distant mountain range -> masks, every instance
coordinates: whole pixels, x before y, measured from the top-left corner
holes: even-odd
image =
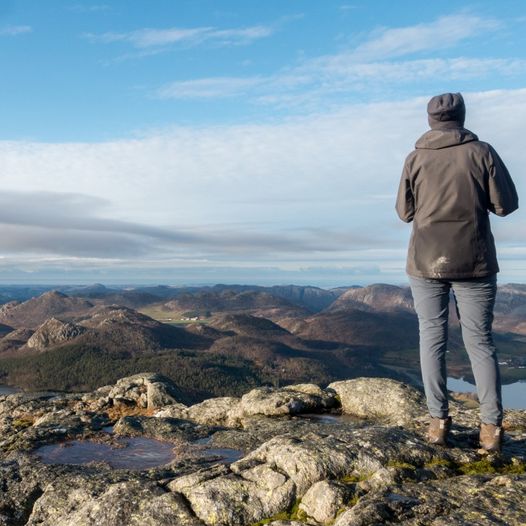
[[[418,325],[409,288],[383,284],[327,290],[314,287],[288,286],[269,287],[220,285],[203,287],[149,287],[118,289],[97,284],[87,287],[73,287],[44,291],[39,288],[0,288],[0,298],[14,298],[0,306],[0,376],[0,382],[17,384],[27,388],[81,389],[98,387],[147,364],[181,380],[193,389],[197,396],[225,393],[259,383],[283,384],[301,381],[322,382],[357,376],[388,376],[408,381],[418,382]],[[504,379],[526,378],[526,285],[507,284],[499,287],[495,311],[495,328]],[[451,308],[451,339],[449,360],[452,371],[470,377],[469,361],[463,349],[456,316]],[[215,379],[205,375],[207,367],[215,371]],[[34,295],[24,300],[22,292]]]

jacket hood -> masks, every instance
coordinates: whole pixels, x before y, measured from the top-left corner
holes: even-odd
[[[445,128],[441,129],[432,129],[422,135],[415,144],[416,149],[430,149],[435,150],[463,144],[478,140],[477,135],[470,131],[464,128]]]

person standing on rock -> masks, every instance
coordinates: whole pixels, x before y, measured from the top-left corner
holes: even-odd
[[[503,217],[518,209],[518,196],[508,170],[492,146],[479,140],[475,134],[464,128],[465,106],[461,93],[446,93],[432,98],[427,105],[428,121],[431,129],[418,139],[415,150],[406,157],[397,197],[396,210],[401,220],[413,223],[406,268],[419,321],[421,368],[428,409],[431,417],[428,432],[428,441],[435,444],[447,445],[452,422],[448,412],[446,357],[448,331],[449,293],[453,291],[464,342],[475,378],[480,405],[480,447],[487,452],[501,451],[503,435],[502,424],[503,415],[500,374],[492,333],[493,310],[496,292],[496,275],[499,270],[493,236],[490,229],[489,212]]]

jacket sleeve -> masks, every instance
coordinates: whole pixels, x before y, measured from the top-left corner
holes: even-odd
[[[410,182],[410,162],[408,157],[405,162],[399,186],[396,204],[396,211],[401,220],[408,223],[412,221],[415,213],[415,206],[414,197]]]
[[[488,206],[488,210],[499,216],[505,216],[518,209],[518,197],[515,186],[507,169],[502,160],[494,149],[490,145],[490,152],[488,167],[489,176],[488,183],[489,202]]]

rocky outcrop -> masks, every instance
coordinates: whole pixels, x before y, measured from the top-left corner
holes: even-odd
[[[47,348],[73,340],[77,337],[86,332],[86,328],[69,322],[62,322],[55,318],[50,318],[36,329],[36,330],[26,343],[27,347],[41,351],[46,350]]]
[[[328,388],[336,392],[341,402],[343,412],[349,414],[364,418],[381,418],[394,425],[403,425],[412,422],[415,418],[426,414],[425,400],[421,392],[406,384],[388,379],[361,378],[331,383]]]
[[[451,480],[439,480],[385,487],[362,497],[357,504],[340,515],[333,526],[352,526],[380,524],[400,524],[411,525],[418,524],[449,525],[522,525],[526,519],[526,513],[521,504],[526,493],[526,475],[504,475],[498,476],[479,475],[475,476],[456,476],[453,485]]]
[[[481,457],[477,451],[478,409],[452,401],[453,424],[453,448],[440,448],[425,441],[426,416],[420,392],[392,380],[368,378],[338,382],[325,389],[309,383],[278,389],[258,388],[239,398],[216,398],[187,407],[176,385],[154,372],[121,379],[117,383],[86,394],[18,393],[0,398],[0,525],[69,526],[157,525],[174,524],[186,526],[249,526],[261,521],[276,526],[347,526],[389,524],[459,524],[521,524],[525,522],[524,495],[526,488],[526,411],[505,411],[506,436],[502,455]],[[155,437],[173,444],[175,456],[168,464],[146,469],[112,469],[105,463],[79,465],[44,464],[34,452],[39,444],[65,443],[70,439],[112,442],[120,436]],[[224,448],[241,449],[243,457],[233,463],[220,456]],[[341,409],[357,417],[339,416]],[[107,431],[108,424],[114,424],[111,439]],[[207,447],[214,455],[202,454]]]
[[[414,312],[413,299],[409,287],[398,287],[393,285],[383,284],[375,284],[361,288],[356,288],[350,289],[345,292],[335,301],[330,306],[327,311],[343,311],[351,309],[358,309],[370,311],[385,311],[402,310],[410,312]]]
[[[213,398],[187,408],[178,404],[170,405],[154,414],[159,417],[186,418],[195,422],[204,424],[223,425],[233,427],[241,425],[243,421],[255,416],[277,416],[294,415],[304,413],[317,413],[329,410],[339,405],[334,390],[327,391],[314,384],[298,384],[281,388],[262,387],[251,390],[240,398],[230,397]]]
[[[103,480],[86,479],[85,477],[71,477],[67,485],[58,479],[46,486],[42,495],[35,503],[27,525],[52,526],[85,526],[98,524],[103,525],[128,525],[133,526],[175,524],[183,526],[198,526],[202,524],[195,518],[179,494],[168,493],[155,483],[142,480],[131,480],[108,483]]]
[[[299,508],[302,511],[306,518],[317,524],[323,524],[331,522],[337,514],[343,503],[347,502],[351,495],[348,487],[342,483],[330,480],[323,480],[312,485],[302,498]]]
[[[108,391],[106,396],[102,400],[104,403],[114,405],[118,403],[132,405],[134,404],[141,408],[157,409],[172,404],[179,404],[178,400],[183,400],[185,396],[176,385],[167,378],[157,373],[142,373],[121,379],[111,388],[101,388],[103,394]]]

